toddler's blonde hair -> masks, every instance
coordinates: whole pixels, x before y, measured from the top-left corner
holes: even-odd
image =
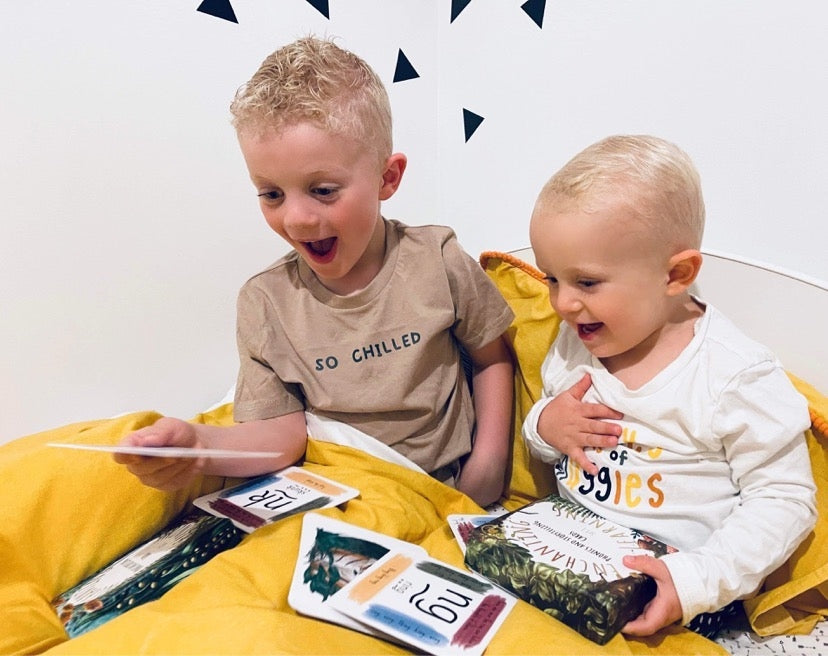
[[[689,156],[674,144],[661,138],[645,135],[614,135],[606,138],[588,147],[576,155],[548,180],[539,195],[533,215],[538,215],[572,206],[587,212],[610,207],[621,202],[631,210],[653,234],[671,248],[677,250],[700,248],[705,222],[705,209],[699,175]]]

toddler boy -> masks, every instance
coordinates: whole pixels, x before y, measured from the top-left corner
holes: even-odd
[[[530,239],[538,267],[547,276],[551,304],[562,320],[559,332],[541,368],[545,395],[529,412],[522,431],[532,454],[554,465],[561,494],[618,523],[646,532],[679,550],[657,559],[646,556],[626,557],[626,566],[653,576],[659,588],[654,600],[622,630],[629,635],[648,635],[678,620],[707,635],[715,635],[723,615],[705,615],[756,592],[765,577],[789,557],[815,525],[814,483],[803,431],[810,425],[806,401],[795,390],[775,355],[743,334],[715,308],[689,293],[703,260],[700,251],[705,212],[698,174],[688,156],[672,143],[649,136],[618,136],[605,139],[581,151],[548,181],[538,197],[530,223]]]

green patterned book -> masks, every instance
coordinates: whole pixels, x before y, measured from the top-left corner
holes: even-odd
[[[676,550],[649,536],[607,520],[578,504],[554,494],[476,527],[467,527],[465,531],[465,562],[468,567],[524,600],[566,624],[594,642],[603,645],[615,636],[627,622],[640,614],[646,604],[655,594],[656,586],[651,577],[630,570],[621,563],[624,555],[646,554],[657,557]]]

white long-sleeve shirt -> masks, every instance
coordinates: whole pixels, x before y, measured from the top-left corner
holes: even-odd
[[[561,494],[622,525],[636,528],[679,549],[661,558],[672,576],[682,607],[684,624],[699,613],[714,611],[736,599],[753,595],[769,573],[784,563],[816,523],[815,487],[803,431],[810,425],[806,400],[795,390],[778,360],[768,349],[748,338],[710,304],[695,325],[695,336],[677,359],[639,389],[629,390],[586,350],[576,333],[564,323],[541,368],[545,396],[528,412],[522,434],[533,455],[555,466]],[[537,429],[539,414],[553,398],[579,381],[587,372],[593,381],[583,401],[602,403],[624,414],[620,443],[613,449],[587,449],[587,455],[600,469],[593,478],[541,438]]]

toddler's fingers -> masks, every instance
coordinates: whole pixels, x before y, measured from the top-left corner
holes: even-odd
[[[588,420],[588,423],[586,424],[585,431],[591,435],[602,436],[607,436],[611,438],[612,442],[611,446],[615,446],[622,432],[622,431],[619,425],[600,420]],[[602,443],[594,446],[608,446]]]
[[[586,455],[583,449],[576,449],[568,456],[584,471],[592,475],[596,475],[598,472],[598,468]]]
[[[581,400],[592,384],[590,374],[585,374],[580,380],[567,390],[568,393],[577,400]]]
[[[624,417],[623,413],[617,411],[603,404],[597,403],[584,403],[584,415],[591,418],[598,419],[603,419],[620,420]]]
[[[629,568],[651,576],[657,581],[663,578],[667,572],[666,568],[662,562],[652,556],[646,555],[625,555],[622,561],[625,566]]]
[[[663,627],[670,623],[666,616],[658,606],[654,606],[652,603],[647,605],[641,615],[625,624],[622,628],[622,633],[632,636],[645,637],[651,635]]]
[[[654,598],[648,602],[639,616],[630,621],[621,629],[624,634],[643,637],[651,635],[664,627],[678,622],[681,618],[681,608],[677,598],[671,598],[675,595],[664,595],[659,587],[659,590]]]
[[[588,446],[598,449],[613,449],[619,444],[619,439],[616,435],[593,434],[587,437]]]

